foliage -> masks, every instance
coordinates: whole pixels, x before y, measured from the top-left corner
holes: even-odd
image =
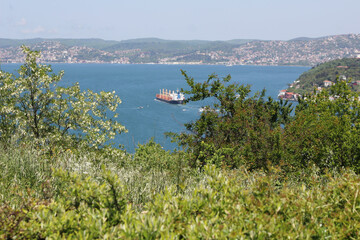
[[[23,144],[21,148],[13,144],[5,148],[0,144],[0,238],[7,236],[16,236],[26,238],[42,238],[47,234],[54,237],[58,234],[71,238],[72,232],[77,239],[82,233],[89,237],[100,236],[112,236],[111,231],[112,225],[117,225],[114,221],[120,221],[118,213],[114,209],[114,205],[103,205],[109,202],[115,202],[111,188],[112,181],[116,192],[122,193],[118,197],[118,201],[126,199],[126,206],[131,207],[135,211],[141,211],[146,203],[152,200],[155,195],[165,191],[168,186],[174,186],[182,193],[189,192],[200,180],[200,175],[188,168],[182,162],[181,153],[170,154],[152,141],[147,144],[140,145],[135,154],[137,158],[127,154],[120,156],[116,153],[112,155],[81,149],[75,152],[69,150],[51,155],[44,155],[42,150],[37,149],[29,144]],[[116,219],[110,223],[110,217]],[[103,232],[98,233],[101,228]],[[103,166],[107,166],[105,171]]]
[[[16,91],[16,86],[13,80],[13,75],[2,71],[0,71],[0,100],[1,98],[0,105],[0,140],[4,141],[8,140],[14,133],[14,129],[16,128],[16,124],[14,121],[16,118],[16,114],[15,109],[16,97],[13,95]]]
[[[275,179],[271,176],[257,175],[250,176],[237,171],[233,176],[228,176],[226,172],[222,172],[208,165],[205,170],[208,177],[206,185],[200,185],[188,196],[177,196],[170,190],[158,196],[154,202],[148,204],[146,212],[138,217],[126,217],[124,223],[130,222],[126,232],[130,238],[161,238],[210,239],[243,238],[257,239],[270,238],[276,239],[283,238],[324,238],[328,237],[339,238],[356,238],[359,233],[359,217],[357,210],[360,206],[360,201],[358,197],[359,185],[359,179],[357,175],[346,174],[338,178],[330,178],[329,184],[323,185],[319,183],[319,179],[315,177],[312,188],[308,188],[304,185],[298,185],[294,187],[285,187],[278,188],[273,185]]]
[[[218,169],[214,166],[209,165],[204,168],[204,181],[196,185],[189,193],[179,193],[172,185],[162,193],[156,194],[153,200],[146,203],[142,211],[137,211],[126,200],[127,192],[115,175],[103,170],[101,175],[105,181],[101,185],[90,178],[85,178],[57,170],[56,177],[63,184],[59,189],[60,194],[55,202],[40,202],[35,199],[25,208],[16,210],[8,206],[1,206],[0,216],[2,217],[0,235],[4,238],[57,238],[86,239],[93,238],[112,239],[116,238],[127,239],[206,239],[243,238],[255,239],[270,238],[274,239],[285,238],[316,238],[355,239],[360,233],[360,220],[358,212],[360,208],[359,188],[360,184],[360,177],[346,170],[340,174],[319,176],[315,173],[309,174],[309,184],[292,184],[290,180],[280,186],[275,184],[277,180],[277,173],[266,175],[260,172],[250,174],[244,169],[233,171]]]
[[[352,169],[358,173],[360,170],[360,147],[359,143],[360,137],[360,105],[358,93],[352,91],[346,81],[340,81],[328,90],[326,89],[317,94],[308,96],[300,102],[296,109],[296,114],[293,122],[286,127],[284,132],[286,155],[285,159],[294,166],[303,167],[311,164],[315,164],[321,169],[347,167]]]
[[[281,126],[289,122],[292,109],[291,104],[282,101],[278,102],[270,98],[266,100],[264,98],[265,91],[252,97],[249,96],[250,90],[249,86],[234,84],[230,84],[231,77],[228,76],[222,79],[215,75],[210,75],[207,81],[203,83],[195,83],[194,79],[189,77],[183,72],[190,89],[182,92],[191,95],[186,101],[199,101],[210,98],[216,102],[211,106],[205,106],[200,118],[195,122],[186,124],[186,128],[191,133],[183,133],[179,135],[173,134],[174,139],[182,146],[186,148],[193,166],[202,166],[208,163],[213,163],[219,166],[228,166],[232,168],[238,167],[244,164],[253,169],[262,168],[266,168],[268,161],[273,162],[279,161],[279,136],[282,130]]]
[[[168,151],[164,150],[162,146],[154,141],[152,138],[149,142],[143,145],[139,144],[136,150],[132,160],[130,163],[134,168],[135,166],[145,172],[152,170],[160,170],[158,171],[166,170],[171,171],[175,169],[177,164],[174,158],[175,156]]]
[[[264,99],[264,92],[249,97],[250,90],[247,86],[229,83],[231,76],[221,79],[215,75],[211,75],[208,80],[202,83],[197,83],[183,72],[190,89],[184,92],[190,95],[186,101],[198,101],[211,98],[215,103],[211,106],[205,106],[199,119],[186,125],[188,132],[180,134],[170,134],[179,144],[185,148],[192,166],[203,166],[210,163],[220,166],[235,168],[246,166],[248,170],[260,169],[267,170],[269,166],[275,165],[280,166],[287,175],[295,172],[299,172],[314,164],[322,171],[347,167],[358,173],[360,169],[360,159],[359,104],[359,95],[350,89],[349,82],[341,81],[328,89],[307,96],[299,102],[294,113],[292,105],[287,102]]]
[[[73,147],[73,144],[85,143],[85,145],[99,148],[110,140],[114,138],[115,135],[125,131],[125,128],[116,121],[117,114],[110,114],[116,111],[118,105],[122,102],[115,94],[115,92],[105,92],[95,93],[91,91],[81,91],[78,84],[68,87],[57,86],[63,75],[63,71],[57,75],[52,73],[51,66],[39,64],[36,62],[40,55],[39,52],[29,50],[27,47],[22,47],[26,57],[25,64],[20,67],[18,77],[1,72],[0,81],[1,89],[0,93],[3,100],[0,104],[0,130],[2,141],[9,141],[11,136],[16,135],[23,139],[34,140],[44,145],[50,146],[59,145],[69,145]]]
[[[133,203],[136,207],[141,208],[145,202],[150,201],[155,194],[164,191],[168,186],[173,185],[180,187],[190,182],[199,182],[202,176],[194,169],[189,168],[184,155],[180,152],[171,153],[164,150],[152,141],[148,143],[138,147],[133,155],[127,154],[123,152],[108,148],[105,154],[102,150],[92,151],[85,149],[58,151],[53,150],[53,155],[44,154],[44,151],[31,144],[21,144],[21,148],[14,143],[4,148],[4,145],[0,143],[0,205],[11,202],[12,206],[20,207],[24,201],[24,197],[29,197],[44,200],[57,197],[58,192],[59,182],[55,180],[52,169],[63,169],[66,171],[73,172],[84,177],[90,177],[100,182],[102,170],[100,166],[105,165],[109,171],[116,173],[119,179],[127,186],[128,192],[128,201]],[[184,189],[181,191],[188,191]]]
[[[124,167],[118,170],[120,177],[126,184],[130,193],[129,196],[130,201],[137,207],[141,208],[145,202],[151,201],[156,193],[162,193],[168,186],[173,185],[182,191],[187,191],[184,187],[187,183],[200,181],[200,175],[197,170],[189,167],[184,153],[180,151],[176,151],[172,152],[164,150],[159,144],[155,143],[152,138],[149,142],[143,145],[139,144],[135,152],[132,156],[126,163]]]
[[[23,209],[27,216],[18,225],[19,236],[27,238],[38,238],[43,239],[47,237],[56,238],[64,237],[76,239],[82,238],[84,239],[97,238],[111,234],[111,228],[122,222],[121,217],[126,207],[126,192],[116,176],[107,171],[103,170],[102,177],[105,183],[99,184],[87,178],[82,178],[74,174],[69,174],[60,170],[55,173],[55,176],[60,183],[58,190],[59,194],[55,202],[45,204],[41,203],[34,204],[31,209]]]

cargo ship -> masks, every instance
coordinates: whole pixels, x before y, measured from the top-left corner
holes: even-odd
[[[183,103],[185,99],[184,94],[180,93],[178,89],[175,93],[175,91],[166,90],[162,89],[159,94],[156,94],[156,99],[162,101],[172,104],[181,104]]]

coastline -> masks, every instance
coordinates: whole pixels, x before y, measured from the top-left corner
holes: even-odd
[[[222,64],[210,63],[188,63],[184,62],[170,63],[156,63],[152,62],[148,63],[121,63],[101,62],[51,62],[38,62],[41,64],[67,64],[72,65],[82,64],[87,65],[96,64],[100,64],[107,65],[105,64],[114,65],[181,65],[208,66],[225,66],[231,68],[231,67],[246,66],[252,66],[273,67],[314,67],[310,65],[294,65],[288,64],[284,65],[264,64],[234,64],[230,66],[226,64],[220,63]],[[0,67],[1,65],[10,64],[22,64],[25,62],[10,62],[2,63],[0,60]]]

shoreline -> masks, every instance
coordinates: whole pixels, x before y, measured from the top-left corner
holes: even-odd
[[[252,66],[273,67],[314,67],[310,65],[288,65],[290,64],[284,65],[276,65],[270,64],[272,65],[262,64],[236,64],[229,66],[225,64],[214,64],[208,63],[210,64],[204,63],[170,63],[120,63],[100,62],[87,62],[83,63],[81,62],[75,63],[61,62],[38,62],[41,64],[67,64],[71,65],[82,64],[86,65],[97,64],[102,64],[107,65],[105,64],[112,65],[184,65],[205,66],[223,66],[231,68],[231,67],[246,66]],[[1,65],[12,64],[22,64],[25,62],[18,62],[4,63],[0,62],[0,67]]]

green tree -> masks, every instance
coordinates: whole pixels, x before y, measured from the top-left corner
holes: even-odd
[[[360,171],[360,107],[359,94],[351,90],[349,82],[343,81],[339,81],[328,90],[325,89],[319,93],[315,93],[307,96],[300,102],[296,109],[296,114],[294,119],[291,124],[287,125],[284,132],[284,147],[287,161],[295,168],[302,168],[314,164],[319,167],[322,171],[328,168],[334,169],[335,168],[348,167],[358,172]]]
[[[15,127],[16,111],[15,107],[16,95],[14,95],[16,91],[16,86],[13,80],[13,75],[2,71],[0,71],[0,139],[3,141],[7,141],[13,135]]]
[[[125,127],[116,121],[117,115],[114,113],[121,102],[120,98],[113,92],[104,92],[96,93],[89,90],[81,92],[79,84],[68,87],[63,87],[58,85],[64,73],[62,70],[58,75],[53,73],[51,66],[47,65],[38,64],[37,60],[40,56],[40,52],[32,51],[23,45],[22,50],[26,55],[25,64],[20,67],[17,77],[13,75],[5,73],[1,73],[0,78],[0,129],[1,136],[4,141],[8,141],[12,135],[16,135],[25,140],[34,140],[44,146],[59,145],[74,145],[79,146],[79,144],[98,148],[105,145],[110,140],[114,138],[116,134],[126,131]]]
[[[185,102],[194,101],[198,101],[206,99],[213,99],[215,104],[206,106],[200,117],[197,121],[185,125],[189,132],[177,135],[171,134],[179,144],[185,148],[189,155],[193,166],[202,166],[208,163],[213,163],[219,166],[228,166],[233,168],[245,164],[251,169],[266,168],[269,162],[280,162],[281,156],[280,145],[282,126],[290,121],[290,115],[292,108],[288,102],[276,101],[270,98],[264,99],[265,91],[254,96],[250,97],[250,87],[233,83],[230,84],[231,76],[229,75],[222,79],[215,75],[210,75],[207,81],[201,83],[197,83],[183,71],[182,73],[191,90],[183,91],[190,96]]]
[[[300,101],[296,108],[295,115],[291,115],[293,107],[288,102],[276,101],[270,98],[265,99],[264,92],[249,96],[250,90],[248,86],[234,84],[230,84],[231,76],[221,79],[214,75],[210,75],[208,80],[202,83],[197,83],[184,72],[182,72],[191,90],[182,91],[189,95],[187,101],[198,101],[210,98],[215,102],[212,106],[206,106],[199,119],[186,125],[188,132],[173,135],[180,145],[184,147],[189,155],[190,163],[194,166],[202,166],[208,163],[235,168],[244,165],[249,169],[263,169],[267,170],[269,165],[280,165],[284,172],[300,172],[315,164],[321,172],[329,169],[350,168],[356,172],[360,172],[360,101],[359,94],[351,90],[349,82],[339,81],[333,86],[320,92],[309,95]]]

